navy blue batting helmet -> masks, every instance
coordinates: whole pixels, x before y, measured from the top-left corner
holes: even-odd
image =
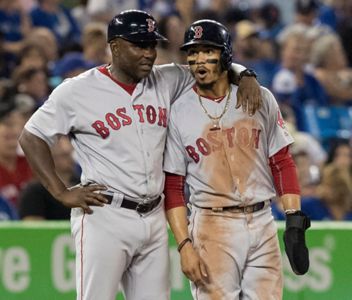
[[[145,42],[161,40],[167,41],[167,39],[158,32],[157,23],[153,16],[143,11],[137,10],[126,10],[115,16],[110,22],[108,26],[108,30],[107,37],[109,42],[116,38],[122,38],[132,42]]]
[[[204,20],[199,20],[191,24],[189,28],[186,31],[184,37],[184,43],[179,49],[186,51],[190,46],[195,45],[208,45],[216,47],[222,49],[221,56],[221,64],[224,69],[227,70],[230,68],[232,61],[232,40],[231,36],[229,32],[225,26],[218,22],[213,20],[203,19]]]

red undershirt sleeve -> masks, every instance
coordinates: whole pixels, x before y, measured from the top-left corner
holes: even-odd
[[[287,145],[271,157],[269,158],[269,162],[274,181],[274,183],[277,193],[281,196],[285,194],[300,194],[300,189],[297,176],[296,167],[291,155],[289,151],[289,147]]]
[[[184,191],[184,176],[174,174],[170,173],[166,173],[165,182],[164,192],[165,196],[165,209],[166,211],[172,208],[183,206],[185,206]]]

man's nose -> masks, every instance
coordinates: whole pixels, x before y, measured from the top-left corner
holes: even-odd
[[[154,47],[148,47],[144,48],[144,53],[143,53],[145,57],[153,57],[155,55],[155,51],[156,51]]]
[[[206,56],[204,52],[200,51],[199,53],[198,51],[198,54],[196,58],[196,63],[198,64],[205,63],[206,61]]]

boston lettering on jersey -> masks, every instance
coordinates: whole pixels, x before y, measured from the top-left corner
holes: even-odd
[[[122,127],[131,125],[133,118],[126,113],[126,107],[122,107],[116,109],[115,113],[110,112],[105,114],[105,121],[97,120],[93,123],[91,125],[102,138],[105,139],[110,135],[110,130],[118,130]],[[140,123],[148,122],[150,124],[155,124],[162,127],[167,127],[167,108],[158,107],[157,109],[151,105],[147,105],[146,107],[142,104],[133,105],[133,110],[137,113],[138,117],[137,118]]]
[[[195,141],[195,146],[189,145],[185,147],[186,150],[189,156],[193,159],[195,163],[198,163],[200,159],[200,153],[205,156],[209,155],[213,152],[219,151],[223,147],[233,148],[237,145],[242,148],[249,148],[258,149],[261,129],[253,128],[242,127],[238,128],[233,127],[229,128],[220,130],[222,131],[212,132],[207,132],[206,138],[200,137]]]

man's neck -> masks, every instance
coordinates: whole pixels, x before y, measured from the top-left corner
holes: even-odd
[[[224,72],[220,77],[215,83],[208,87],[205,87],[196,83],[198,94],[201,96],[212,98],[217,98],[225,96],[229,88],[230,84],[228,79],[227,72]]]
[[[107,68],[110,74],[111,78],[112,77],[116,80],[122,83],[129,85],[137,84],[139,82],[135,80],[135,79],[128,75],[120,69],[112,64]]]

